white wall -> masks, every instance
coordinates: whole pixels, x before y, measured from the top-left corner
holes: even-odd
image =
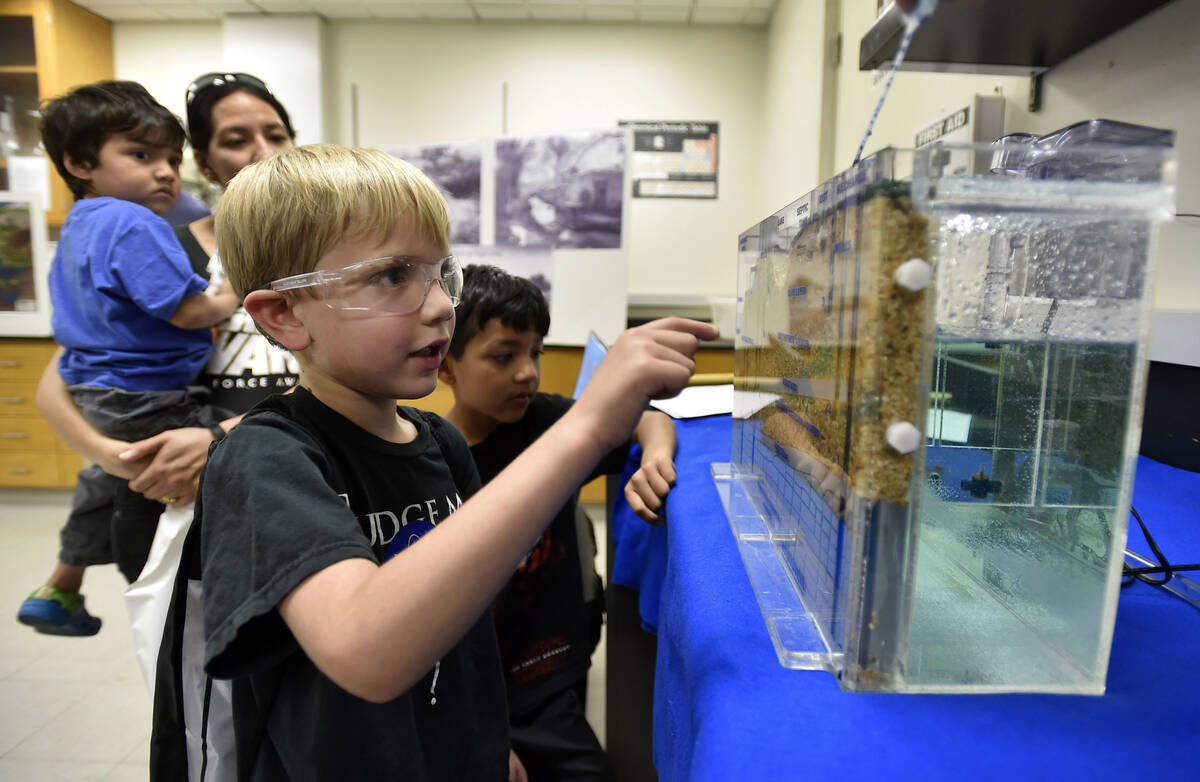
[[[187,85],[197,76],[223,68],[222,23],[138,23],[119,22],[112,24],[115,78],[140,82],[156,99],[182,119],[186,118],[185,94]]]
[[[733,295],[735,287],[735,245],[738,232],[761,216],[763,205],[757,196],[761,161],[765,28],[715,26],[346,22],[327,23],[326,74],[326,139],[342,143],[352,143],[351,93],[357,86],[358,142],[368,146],[410,145],[486,137],[612,127],[619,119],[719,121],[719,196],[717,200],[634,199],[630,213],[628,292],[653,295]],[[120,23],[113,24],[118,76],[141,81],[164,103],[182,115],[184,86],[195,75],[222,67],[220,25]],[[505,123],[501,94],[506,84],[508,97]]]
[[[298,142],[307,144],[322,140],[324,121],[319,89],[312,89],[313,65],[319,58],[301,56],[297,67],[288,67],[290,63],[277,63],[271,67],[259,66],[245,50],[254,48],[253,36],[256,21],[268,17],[236,17],[238,24],[183,22],[165,23],[118,22],[113,24],[115,77],[140,82],[166,107],[185,120],[185,87],[197,76],[210,72],[228,69],[249,72],[264,79],[288,109],[294,124],[299,130]],[[309,44],[320,37],[324,23],[319,17],[275,17],[274,29],[285,28],[290,40],[283,40],[278,35],[265,46],[260,35],[259,47],[273,53],[288,52],[287,45]],[[229,41],[230,27],[234,31],[233,41]]]
[[[769,26],[765,69],[762,131],[763,143],[762,183],[756,201],[759,210],[742,228],[764,218],[810,190],[832,173],[822,171],[822,124],[826,119],[831,129],[836,118],[836,95],[826,89],[837,84],[826,84],[825,77],[833,73],[831,54],[826,51],[826,5],[826,0],[780,0]]]
[[[630,212],[628,291],[633,294],[732,295],[735,285],[735,238],[739,230],[754,219],[753,199],[758,173],[764,31],[760,28],[559,24],[339,23],[330,27],[333,139],[351,142],[350,85],[357,85],[359,143],[370,146],[408,145],[440,141],[613,127],[619,119],[719,121],[719,196],[717,200],[633,199]]]
[[[286,107],[299,144],[318,143],[327,140],[325,129],[326,122],[323,57],[326,20],[317,14],[265,16],[251,15],[235,15],[226,17],[223,24],[222,68],[235,72],[245,72],[263,79]]]

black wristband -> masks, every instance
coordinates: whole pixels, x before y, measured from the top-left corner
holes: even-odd
[[[218,424],[214,424],[208,427],[213,436],[213,441],[216,442],[221,440],[226,436],[227,432]]]

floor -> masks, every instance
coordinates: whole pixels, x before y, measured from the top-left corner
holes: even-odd
[[[146,782],[148,774],[151,698],[135,658],[122,599],[123,580],[113,565],[89,569],[84,585],[89,611],[105,621],[100,633],[90,638],[66,638],[37,634],[14,619],[19,602],[46,578],[54,564],[58,545],[57,532],[68,508],[69,492],[0,490],[0,588],[8,618],[0,620],[0,782],[92,782]],[[589,679],[588,718],[604,743],[605,645],[600,642]],[[597,540],[607,540],[602,504],[585,506],[596,525]],[[603,545],[597,565],[605,574]]]

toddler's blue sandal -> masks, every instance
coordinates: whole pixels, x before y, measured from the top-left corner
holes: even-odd
[[[82,595],[72,595],[47,586],[37,588],[21,605],[17,617],[21,623],[31,626],[39,633],[69,636],[89,636],[97,634],[102,624],[100,619],[89,614],[84,607],[84,599]]]

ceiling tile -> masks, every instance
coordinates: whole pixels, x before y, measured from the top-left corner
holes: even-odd
[[[255,0],[255,5],[269,13],[312,13],[312,9],[310,5],[302,0]]]
[[[636,10],[631,6],[598,6],[589,4],[584,7],[586,20],[608,22],[621,21],[636,21]]]
[[[262,13],[264,9],[259,8],[256,4],[252,4],[248,2],[240,2],[225,0],[222,2],[212,2],[205,6],[218,14],[255,14]],[[312,13],[311,9],[306,6],[303,10],[307,12]]]
[[[220,18],[221,14],[209,7],[195,5],[185,6],[172,6],[161,5],[157,8],[165,18],[178,21],[212,21]]]
[[[107,0],[107,2],[96,2],[78,3],[83,7],[96,13],[103,16],[108,9],[114,7],[127,6],[131,5],[130,0]]]
[[[422,8],[426,18],[444,20],[454,20],[473,19],[477,18],[471,6],[460,2],[448,2],[437,4],[430,4],[423,1]]]
[[[320,2],[309,2],[312,9],[329,19],[362,19],[371,18],[365,6],[347,2],[340,2],[325,0]]]
[[[575,21],[584,19],[584,6],[577,4],[539,4],[530,4],[529,8],[532,18],[536,20],[555,21],[569,20]]]
[[[739,8],[702,8],[698,7],[693,10],[692,17],[693,23],[710,24],[735,24],[740,23],[746,11]]]
[[[521,20],[528,19],[530,15],[525,5],[515,4],[476,3],[475,11],[480,19],[489,20]]]
[[[385,4],[373,2],[366,7],[374,18],[389,19],[422,19],[424,15],[420,6],[410,3],[397,3]]]
[[[691,12],[687,7],[652,7],[642,6],[637,9],[638,19],[645,22],[660,23],[687,23]]]
[[[97,9],[98,14],[110,20],[116,21],[147,20],[161,20],[165,18],[155,9],[144,6],[127,4],[121,5],[106,6],[101,9]]]
[[[768,23],[777,0],[140,0],[75,0],[78,4],[112,20],[214,20],[224,14],[243,13],[319,13],[330,19],[404,19],[423,18],[443,20],[505,19],[570,20],[605,22],[638,20],[648,23],[682,23],[763,25]]]

